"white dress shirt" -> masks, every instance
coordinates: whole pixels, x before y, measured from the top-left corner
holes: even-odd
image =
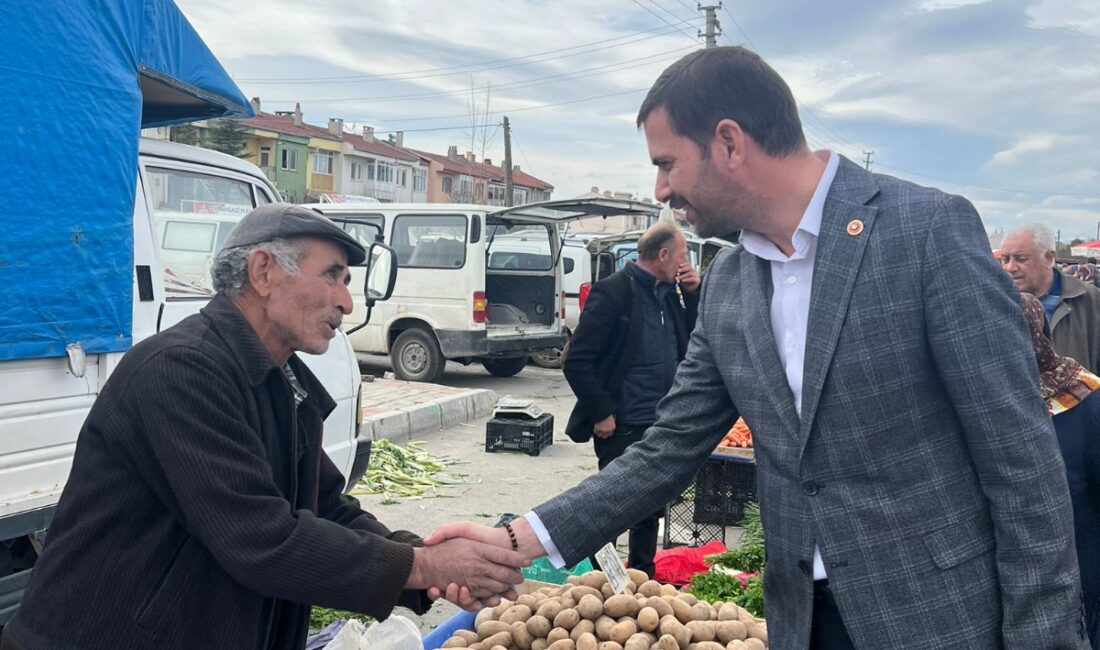
[[[771,241],[754,232],[744,231],[741,236],[741,242],[746,252],[770,262],[771,276],[773,290],[770,305],[770,319],[777,350],[793,395],[796,410],[801,416],[804,363],[814,263],[826,196],[835,176],[840,157],[830,151],[826,168],[792,238],[794,252],[788,257]],[[827,574],[819,550],[815,543],[813,563],[813,580],[825,579]]]
[[[782,253],[776,245],[761,235],[750,231],[743,231],[740,241],[746,252],[770,262],[773,291],[770,306],[770,317],[777,350],[793,395],[796,411],[801,414],[804,363],[814,262],[826,196],[835,176],[840,159],[834,152],[818,152],[828,154],[828,161],[824,172],[793,236],[792,243],[795,250],[789,257]],[[565,562],[540,518],[532,511],[524,515],[546,551],[550,561],[556,568],[564,568]],[[826,579],[826,572],[819,550],[815,544],[813,567],[814,580]]]

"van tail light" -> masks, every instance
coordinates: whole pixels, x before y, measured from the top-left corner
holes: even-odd
[[[473,293],[473,319],[475,323],[484,323],[488,319],[489,313],[489,307],[484,291],[477,291]]]
[[[561,313],[561,320],[565,321],[566,315],[566,294],[563,290],[560,295]]]
[[[592,284],[585,282],[587,283],[582,283],[579,289],[579,296],[578,300],[579,306],[579,310],[583,312],[588,297],[591,290]]]

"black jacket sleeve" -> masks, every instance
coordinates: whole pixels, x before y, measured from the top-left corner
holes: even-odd
[[[597,422],[613,414],[617,407],[617,400],[608,387],[608,362],[613,350],[621,346],[621,333],[629,322],[629,286],[625,277],[612,276],[606,280],[594,284],[577,327],[569,343],[569,350],[563,365],[563,374],[577,398],[577,407],[591,422]],[[621,290],[622,286],[628,287],[626,293]]]

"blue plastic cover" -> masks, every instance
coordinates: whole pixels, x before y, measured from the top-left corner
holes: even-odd
[[[67,344],[80,344],[87,354],[127,350],[131,344],[133,272],[133,220],[140,128],[214,117],[252,116],[250,105],[171,0],[98,0],[94,2],[38,0],[31,2],[4,2],[0,7],[0,87],[7,119],[0,133],[0,205],[3,234],[0,238],[0,286],[5,300],[0,313],[0,360],[64,355]]]

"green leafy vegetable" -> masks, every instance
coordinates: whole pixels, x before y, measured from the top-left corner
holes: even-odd
[[[457,463],[454,459],[434,456],[426,452],[422,441],[409,442],[404,448],[386,439],[381,439],[373,442],[367,472],[352,492],[353,496],[361,494],[380,494],[385,496],[384,505],[396,504],[398,498],[412,499],[421,498],[430,492],[432,496],[439,496],[438,487],[465,483],[464,475],[451,476],[444,473],[446,468]]]

